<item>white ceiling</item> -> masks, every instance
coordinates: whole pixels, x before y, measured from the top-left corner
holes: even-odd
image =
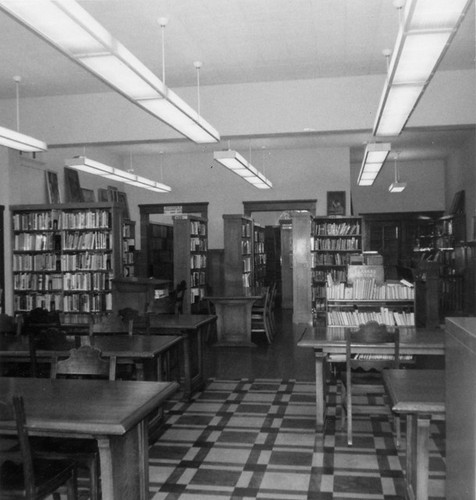
[[[381,50],[393,47],[398,27],[398,13],[390,0],[78,0],[80,4],[92,14],[103,26],[156,74],[162,76],[161,35],[158,17],[166,17],[170,20],[165,30],[165,68],[166,84],[171,88],[196,85],[196,71],[192,62],[199,60],[203,63],[200,73],[200,86],[249,82],[381,74],[385,72],[386,62]],[[15,98],[14,75],[22,75],[21,97],[44,96],[111,91],[108,87],[5,14],[0,12],[0,45],[3,49],[0,67],[0,99]],[[369,134],[314,134],[310,132],[294,136],[253,138],[253,148],[349,146],[356,147],[356,155],[363,150],[362,145]],[[475,15],[474,2],[439,68],[443,70],[475,68]],[[423,147],[427,154],[438,155],[448,146],[453,147],[463,140],[468,130],[453,129],[448,131],[420,131],[404,132],[399,139],[399,150]],[[172,141],[167,143],[117,146],[117,150],[129,154],[196,150],[197,146],[187,141]],[[250,137],[233,138],[234,147],[247,150]],[[236,141],[241,139],[243,148]]]

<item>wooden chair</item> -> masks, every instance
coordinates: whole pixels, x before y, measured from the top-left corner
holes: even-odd
[[[38,456],[56,460],[75,459],[80,467],[87,468],[89,477],[90,500],[100,500],[100,483],[99,456],[96,441],[92,439],[62,439],[38,437],[32,439],[32,444]],[[75,349],[71,349],[69,358],[61,360],[55,357],[51,370],[51,378],[58,378],[63,377],[104,379],[115,380],[116,372],[116,359],[113,355],[107,359],[102,358],[100,350],[87,344]]]
[[[354,411],[352,404],[352,396],[358,393],[363,394],[376,391],[383,392],[382,386],[381,371],[386,368],[400,368],[400,346],[398,329],[390,330],[374,321],[370,321],[356,330],[346,329],[346,369],[341,379],[341,406],[342,428],[347,415],[347,444],[352,447],[352,418]],[[367,344],[392,344],[394,353],[390,355],[363,355],[355,352],[357,346],[360,350]],[[396,419],[397,435],[397,441],[399,438],[399,419]]]
[[[18,325],[14,318],[8,314],[2,313],[0,316],[0,334],[14,335],[18,335],[20,333],[18,329]]]
[[[29,500],[42,499],[52,494],[55,500],[60,500],[59,488],[66,485],[67,489],[67,500],[77,500],[77,476],[76,463],[74,459],[60,460],[49,460],[35,456],[30,445],[30,439],[26,425],[26,421],[23,398],[19,396],[13,396],[12,401],[0,401],[0,421],[15,421],[17,434],[15,435],[0,436],[0,499],[5,500],[25,499]]]
[[[258,304],[257,306],[252,308],[251,323],[251,333],[264,333],[269,344],[272,342],[272,331],[270,323],[269,315],[270,293],[270,289],[268,286],[266,292],[262,305]]]

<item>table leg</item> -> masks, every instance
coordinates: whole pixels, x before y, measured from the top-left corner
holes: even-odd
[[[324,426],[326,415],[326,403],[325,384],[326,384],[324,371],[325,367],[325,355],[323,352],[316,350],[315,353],[315,367],[316,389],[316,430],[321,431]]]
[[[145,500],[149,498],[148,489],[149,485],[148,466],[147,426],[146,421],[142,421],[122,436],[101,436],[97,438],[99,452],[100,456],[102,500]]]
[[[183,344],[184,366],[184,399],[190,399],[192,392],[192,376],[191,357],[191,353],[190,338],[188,333],[183,333]]]
[[[407,415],[407,440],[406,463],[406,479],[411,498],[418,500],[428,500],[429,467],[429,443],[431,415]]]

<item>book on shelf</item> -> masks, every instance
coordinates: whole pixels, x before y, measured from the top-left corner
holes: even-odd
[[[414,300],[415,296],[414,286],[410,287],[399,282],[386,282],[379,284],[375,278],[356,278],[351,285],[346,284],[342,282],[336,284],[328,274],[327,285],[327,296],[328,300],[350,300],[363,301],[367,300],[371,301],[390,300]]]

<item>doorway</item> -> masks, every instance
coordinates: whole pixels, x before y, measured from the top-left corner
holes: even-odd
[[[293,305],[292,238],[291,216],[293,212],[299,212],[306,211],[315,216],[317,199],[301,200],[253,201],[243,202],[244,215],[251,217],[265,227],[265,244],[267,267],[266,284],[270,285],[275,282],[277,283],[277,291],[276,304],[285,309],[292,309]]]

